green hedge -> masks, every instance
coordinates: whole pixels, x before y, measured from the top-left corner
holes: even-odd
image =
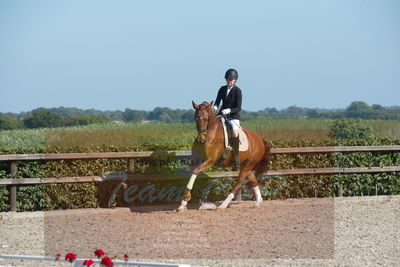
[[[300,175],[269,177],[261,191],[267,199],[301,198],[306,197],[331,197],[337,194],[339,185],[343,186],[344,196],[387,194],[400,194],[400,172],[389,172],[387,173],[335,175]],[[59,184],[18,186],[17,197],[17,211],[24,211],[99,207],[106,207],[112,193],[118,186],[118,182]],[[272,157],[271,169],[319,168],[336,167],[400,166],[400,152],[381,152],[331,153],[319,153],[276,155]],[[17,163],[18,167],[17,177],[57,177],[98,175],[118,171],[126,172],[126,160],[116,159],[96,159],[98,160],[29,161],[21,161]],[[151,151],[172,150],[183,150],[190,149],[190,145],[180,145],[169,144],[163,145],[146,144],[138,146],[118,146],[62,147],[5,149],[0,149],[0,154],[9,154],[85,152]],[[135,162],[135,175],[158,174],[168,175],[173,174],[180,174],[185,177],[188,170],[189,160],[185,159],[177,160],[167,157],[160,159],[140,159]],[[206,197],[210,201],[221,200],[231,189],[234,183],[234,179],[198,179],[193,190],[193,202]],[[282,147],[331,146],[338,145],[400,145],[400,140],[384,138],[371,138],[346,141],[274,141],[273,147]],[[125,206],[133,204],[124,202],[123,193],[137,183],[138,189],[149,188],[142,196],[155,195],[168,195],[163,189],[174,187],[184,187],[187,180],[183,179],[158,181],[154,189],[151,185],[155,181],[144,181],[136,182],[130,181],[119,190],[112,205]],[[9,194],[7,186],[0,186],[0,211],[10,210],[8,198]],[[0,178],[11,178],[8,162],[0,162]],[[148,201],[142,201],[134,199],[136,205],[149,204]],[[162,203],[160,199],[156,199],[151,203]],[[213,170],[226,170],[216,166]],[[169,201],[176,202],[175,196]],[[249,197],[245,190],[244,197]],[[210,185],[209,191],[204,190]]]

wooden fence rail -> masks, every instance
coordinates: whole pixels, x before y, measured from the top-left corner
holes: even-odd
[[[182,151],[156,151],[118,152],[70,153],[36,154],[16,154],[0,155],[0,161],[6,161],[10,162],[10,172],[15,178],[9,179],[0,179],[0,185],[6,185],[10,186],[10,201],[11,211],[16,211],[16,194],[18,185],[41,184],[66,183],[101,182],[106,180],[99,176],[67,177],[57,178],[16,178],[17,168],[17,161],[52,160],[73,160],[96,159],[127,159],[127,168],[130,178],[137,180],[143,180],[177,179],[185,177],[179,176],[166,176],[156,175],[136,176],[132,177],[134,170],[135,159],[140,158],[148,158],[171,157],[183,158],[191,156],[191,150],[184,150]],[[277,175],[299,175],[322,174],[338,174],[361,173],[396,172],[400,171],[400,166],[388,166],[386,167],[369,167],[347,168],[317,168],[295,169],[271,170],[266,173],[266,175],[276,176]],[[400,145],[391,145],[389,146],[345,146],[323,147],[308,147],[274,148],[270,150],[272,154],[320,153],[347,152],[399,151],[400,151]],[[215,172],[211,173],[207,173],[206,176],[212,178],[219,178],[234,177],[238,175],[238,172]],[[339,187],[339,197],[343,193]],[[121,179],[121,177],[114,177],[114,179]]]

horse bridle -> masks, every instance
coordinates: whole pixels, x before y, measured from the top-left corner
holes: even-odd
[[[207,121],[206,128],[201,130],[198,130],[198,134],[204,133],[205,134],[209,133],[208,132],[208,128],[210,117],[208,116]],[[201,116],[195,115],[196,118],[202,119],[203,116]],[[208,115],[208,113],[206,114]]]
[[[203,133],[207,134],[208,133],[208,129],[204,129],[199,131],[198,130],[198,134]]]
[[[210,118],[207,119],[207,124],[205,129],[199,130],[198,129],[198,134],[203,133],[207,134],[208,132],[208,126]],[[199,116],[201,117],[197,117],[201,119],[202,116]]]

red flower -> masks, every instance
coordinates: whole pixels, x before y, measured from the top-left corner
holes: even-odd
[[[101,263],[101,264],[106,266],[107,267],[113,267],[113,263],[111,259],[108,257],[106,256],[102,258]]]
[[[105,255],[105,253],[102,249],[98,249],[94,251],[94,254],[99,258],[100,258]]]
[[[55,261],[58,261],[60,259],[61,255],[62,254],[56,254],[55,257]]]
[[[125,255],[123,256],[125,261],[128,261],[129,257],[127,254],[123,254]]]
[[[77,258],[77,254],[75,254],[71,252],[69,254],[68,252],[65,256],[65,260],[71,262],[71,263]]]
[[[90,260],[86,260],[83,262],[83,266],[92,266],[90,265],[94,264],[94,262],[91,258]]]

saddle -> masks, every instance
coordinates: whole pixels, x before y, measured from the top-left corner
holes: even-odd
[[[223,127],[224,137],[225,148],[228,150],[232,150],[231,142],[232,134],[230,130],[227,130],[231,127],[230,125],[223,116],[219,116],[222,122]],[[244,132],[242,128],[239,131],[239,151],[247,151],[248,149],[248,141],[246,133]]]

